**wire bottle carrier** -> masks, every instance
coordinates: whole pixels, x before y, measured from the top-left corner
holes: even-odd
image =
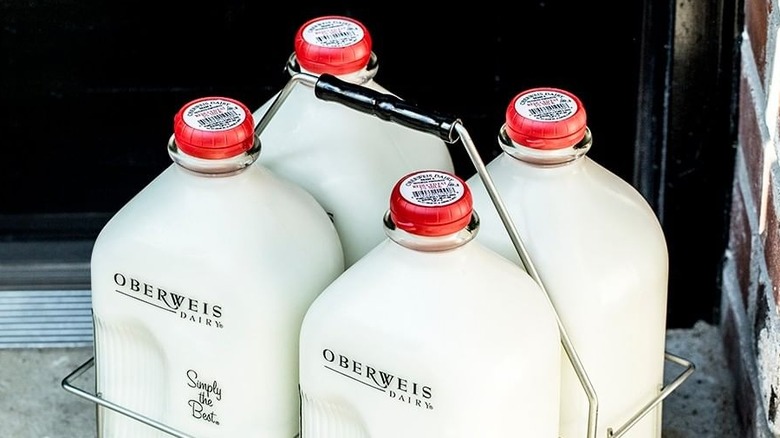
[[[380,93],[365,87],[343,81],[330,74],[315,76],[303,73],[298,73],[292,76],[263,117],[256,123],[255,134],[259,137],[292,90],[298,84],[313,88],[316,97],[323,100],[336,102],[358,111],[417,130],[437,136],[450,145],[459,141],[463,144],[495,207],[527,272],[538,283],[548,300],[549,295],[520,237],[466,128],[459,119],[419,108],[392,95]],[[156,429],[180,438],[196,438],[149,417],[135,412],[74,384],[76,380],[96,364],[93,356],[66,376],[60,383],[65,390],[82,398],[146,424]],[[559,329],[562,347],[568,358],[587,397],[589,406],[587,428],[584,435],[588,438],[596,438],[598,421],[598,397],[562,322],[556,312],[556,321]],[[695,370],[694,363],[665,351],[665,360],[683,367],[683,371],[637,412],[618,427],[607,427],[607,438],[619,438],[681,385]]]

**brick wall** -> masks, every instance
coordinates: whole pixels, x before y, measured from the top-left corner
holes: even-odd
[[[738,144],[733,185],[729,240],[724,262],[721,323],[730,368],[734,374],[737,386],[737,401],[744,437],[765,437],[780,436],[780,308],[780,192],[780,170],[776,158],[780,142],[780,78],[776,78],[780,65],[775,65],[776,39],[780,25],[779,0],[745,0],[741,55]]]

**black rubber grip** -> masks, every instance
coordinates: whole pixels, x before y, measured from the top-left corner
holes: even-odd
[[[381,93],[369,88],[343,81],[330,74],[321,74],[315,85],[315,94],[319,99],[336,102],[361,112],[417,130],[435,135],[448,143],[453,143],[458,140],[458,135],[453,126],[460,121],[456,118],[430,111],[426,111],[393,95]]]

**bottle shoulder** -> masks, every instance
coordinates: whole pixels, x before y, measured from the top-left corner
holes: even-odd
[[[228,176],[209,176],[195,174],[173,165],[167,168],[119,209],[102,229],[99,235],[126,235],[129,239],[138,233],[153,235],[166,232],[181,236],[190,233],[197,235],[211,228],[225,234],[248,233],[248,238],[261,232],[268,233],[279,232],[273,227],[297,225],[303,229],[319,229],[324,233],[334,234],[332,223],[324,210],[312,195],[298,185],[277,176],[256,162],[239,173]]]
[[[489,339],[517,340],[517,333],[533,329],[538,338],[550,341],[551,348],[557,348],[559,337],[554,311],[541,290],[522,269],[503,259],[499,260],[480,249],[433,254],[420,254],[411,250],[401,250],[386,242],[345,271],[318,296],[308,310],[302,331],[302,339],[311,340],[332,333],[355,331],[398,334],[398,338],[412,336],[420,343],[430,342],[437,345],[436,350],[445,350],[460,342],[478,345]],[[438,261],[420,265],[425,259]],[[482,345],[484,351],[493,350],[488,345]],[[507,354],[505,344],[500,355]],[[527,346],[530,341],[519,343]]]
[[[503,153],[485,165],[501,196],[517,199],[535,194],[539,197],[543,196],[552,199],[586,199],[588,202],[579,202],[581,206],[591,205],[595,208],[602,204],[613,204],[617,208],[638,208],[646,213],[651,208],[644,196],[630,183],[599,163],[585,156],[569,163],[553,166],[541,166],[524,162]],[[467,179],[467,183],[481,193],[480,197],[486,197],[484,184],[479,175],[475,174]]]
[[[477,241],[473,241],[453,249],[440,251],[422,251],[408,248],[386,239],[349,268],[331,287],[333,294],[345,297],[349,295],[368,297],[389,294],[395,296],[406,296],[410,299],[425,299],[426,295],[421,295],[414,291],[425,291],[429,300],[445,296],[459,297],[466,302],[470,300],[478,301],[490,296],[494,298],[516,294],[535,294],[541,289],[522,268],[500,256]],[[370,291],[359,285],[372,284]],[[482,293],[472,293],[474,289],[484,289]]]

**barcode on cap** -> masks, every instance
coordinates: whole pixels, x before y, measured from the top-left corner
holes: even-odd
[[[408,201],[414,204],[424,206],[444,206],[453,203],[462,197],[464,193],[464,188],[461,182],[452,176],[444,172],[430,172],[418,173],[409,177],[401,183],[400,190],[401,196]]]
[[[222,131],[230,129],[240,125],[246,118],[246,112],[238,105],[229,101],[218,99],[199,101],[185,109],[183,116],[185,123],[193,128],[204,131]]]
[[[364,38],[364,33],[361,27],[352,22],[340,19],[326,19],[328,20],[317,21],[306,27],[303,32],[303,37],[306,42],[313,45],[330,48],[342,48],[350,46],[359,42]]]
[[[574,115],[577,110],[577,103],[570,97],[562,93],[555,91],[535,91],[522,96],[515,101],[515,109],[517,113],[526,118],[539,121],[559,121],[564,120]]]

